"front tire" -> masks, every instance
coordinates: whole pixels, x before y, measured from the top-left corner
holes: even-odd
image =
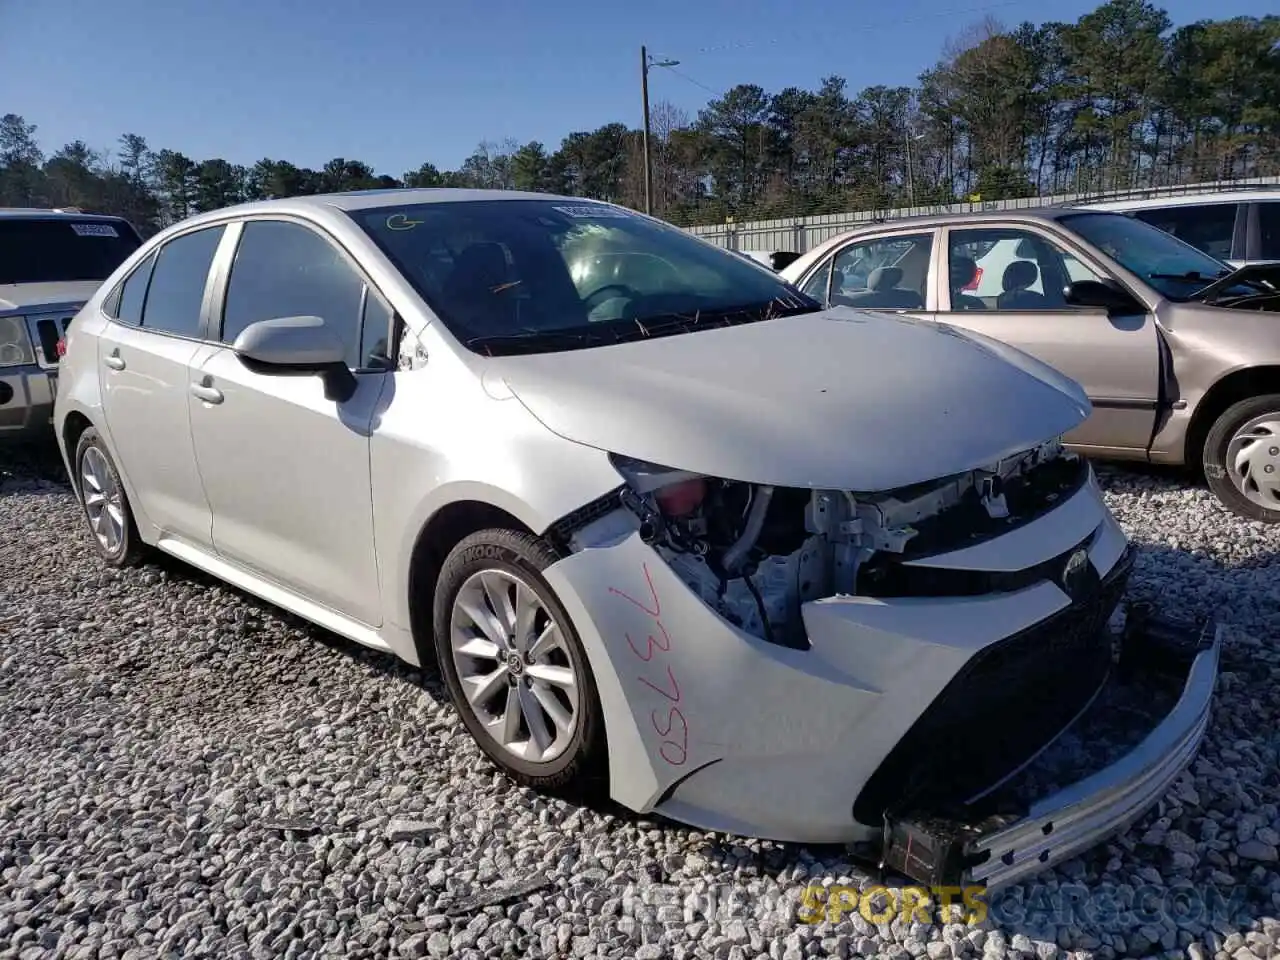
[[[1210,488],[1226,507],[1242,517],[1266,523],[1280,523],[1280,393],[1250,398],[1236,403],[1221,414],[1208,433],[1203,452],[1204,473]]]
[[[436,586],[433,607],[433,635],[438,661],[451,697],[471,735],[487,756],[516,783],[547,792],[584,792],[599,785],[605,754],[604,722],[596,685],[583,647],[570,618],[541,573],[558,559],[550,547],[538,538],[513,530],[489,529],[465,537],[445,558]]]
[[[118,471],[104,442],[96,429],[90,426],[80,436],[74,455],[75,480],[94,545],[104,562],[115,567],[135,566],[144,559],[145,547],[138,533],[128,498]]]

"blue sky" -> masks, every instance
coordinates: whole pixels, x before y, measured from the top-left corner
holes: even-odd
[[[153,148],[175,148],[198,160],[218,156],[242,164],[269,157],[316,168],[335,156],[358,159],[396,177],[426,160],[453,169],[483,140],[539,140],[554,150],[565,133],[617,120],[640,125],[639,46],[681,63],[651,75],[651,99],[670,101],[694,115],[710,96],[739,82],[755,82],[772,92],[789,85],[815,87],[823,75],[841,74],[854,90],[877,83],[906,85],[936,61],[945,42],[988,14],[1010,25],[1026,20],[1072,20],[1098,5],[1087,0],[902,0],[889,4],[836,0],[650,0],[606,3],[601,0],[380,0],[364,7],[346,0],[0,0],[0,112],[17,112],[35,124],[46,152],[79,137],[95,148],[114,147],[121,132],[141,133]],[[1175,22],[1274,12],[1274,0],[1168,0],[1163,5]]]

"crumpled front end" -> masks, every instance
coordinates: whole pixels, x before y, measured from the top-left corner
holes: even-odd
[[[590,657],[605,708],[613,796],[634,811],[655,811],[699,828],[798,842],[869,842],[893,854],[895,826],[925,811],[979,811],[1093,703],[1114,668],[1115,652],[1105,625],[1124,591],[1132,557],[1087,464],[1051,442],[980,470],[888,493],[779,489],[716,480],[618,459],[626,484],[548,531],[566,556],[545,572],[571,614]],[[1109,789],[1127,817],[1135,804],[1145,810],[1181,768],[1144,773],[1141,788],[1124,786],[1137,775],[1126,767],[1083,799]],[[922,872],[955,881],[978,859],[998,861],[1027,838],[994,834],[986,824],[990,851],[953,853]],[[1184,709],[1162,733],[1194,752],[1207,660],[1201,660]],[[1124,818],[1110,807],[1077,819],[1070,846],[1093,842]],[[1035,847],[1037,867],[1057,860],[1055,841]],[[1001,824],[1038,822],[1040,810]]]

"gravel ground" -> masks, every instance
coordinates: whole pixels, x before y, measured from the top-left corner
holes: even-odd
[[[1240,960],[1280,955],[1280,817],[1275,723],[1280,655],[1280,531],[1233,519],[1205,493],[1163,476],[1103,470],[1111,506],[1141,550],[1132,593],[1181,612],[1218,612],[1232,623],[1209,740],[1190,773],[1131,832],[995,900],[981,922],[868,921],[856,911],[809,926],[796,920],[806,884],[868,884],[870,877],[841,850],[791,847],[702,834],[607,809],[583,809],[514,788],[486,764],[448,705],[438,681],[326,634],[166,560],[124,573],[106,571],[92,555],[80,515],[56,467],[5,452],[0,471],[0,957],[404,957],[589,956],[754,958],[866,955],[913,958],[1165,955]]]

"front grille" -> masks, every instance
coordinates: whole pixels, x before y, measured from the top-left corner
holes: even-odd
[[[1080,549],[1090,547],[1098,534],[1096,530],[1090,537],[1057,556],[1030,567],[1014,571],[990,571],[909,565],[902,563],[899,555],[880,553],[858,569],[857,590],[859,595],[878,598],[983,596],[998,593],[1016,592],[1046,580],[1060,583],[1070,557]]]
[[[34,329],[37,353],[41,364],[45,366],[57,366],[59,361],[57,350],[58,341],[63,337],[73,318],[71,315],[63,317],[42,317],[37,319],[34,324]]]
[[[866,825],[879,825],[888,812],[926,808],[940,814],[986,790],[1020,768],[1059,733],[1081,712],[1105,681],[1111,664],[1111,640],[1105,625],[1125,589],[1133,558],[1128,552],[1103,581],[1096,579],[1069,607],[1023,631],[983,649],[973,656],[911,727],[864,786],[853,806],[854,818]]]
[[[1006,534],[1038,519],[1059,506],[1087,484],[1090,474],[1089,462],[1084,458],[1074,455],[1064,455],[1040,463],[1002,485],[1008,509],[1008,517],[991,517],[976,490],[970,489],[958,504],[932,516],[913,523],[916,532],[900,556],[902,560],[916,560],[933,554],[968,548]]]

